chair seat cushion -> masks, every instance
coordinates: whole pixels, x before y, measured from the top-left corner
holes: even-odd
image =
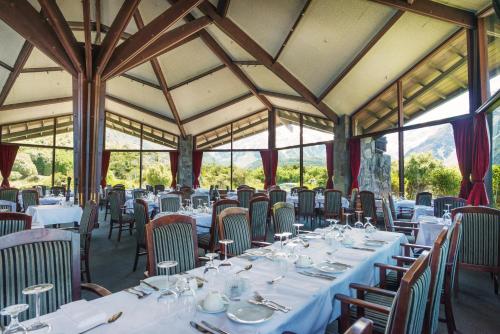
[[[210,241],[210,233],[204,233],[198,235],[198,244],[200,248],[208,249]]]
[[[368,309],[364,309],[364,317],[373,321],[374,325],[374,332],[384,333],[387,323],[388,315]],[[393,297],[384,296],[379,294],[369,292],[365,294],[365,300],[369,302],[384,306],[391,307],[393,302]],[[357,314],[356,305],[350,308],[351,322],[355,322],[357,319]]]
[[[386,276],[385,284],[384,284],[383,288],[387,290],[396,291],[399,289],[399,284],[397,276],[397,272],[393,270],[389,271],[387,271]]]

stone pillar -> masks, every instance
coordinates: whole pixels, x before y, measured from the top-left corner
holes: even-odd
[[[192,135],[187,135],[185,138],[179,137],[179,159],[177,184],[182,185],[192,186],[193,181],[192,164],[193,140]]]
[[[370,137],[361,139],[361,155],[360,178],[360,189],[374,192],[376,197],[384,197],[391,192],[391,159],[388,154],[384,154],[383,150],[376,147],[376,141]]]
[[[349,129],[350,123],[349,116],[341,116],[338,123],[334,128],[334,188],[342,191],[344,195],[348,193],[350,182],[350,174],[349,153],[347,149],[347,141],[349,137]]]

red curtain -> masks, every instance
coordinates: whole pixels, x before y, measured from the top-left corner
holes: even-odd
[[[8,188],[10,185],[8,179],[10,175],[19,147],[18,145],[0,145],[0,171],[3,178],[1,185],[1,187]]]
[[[458,163],[462,178],[459,195],[460,198],[467,199],[472,187],[472,184],[470,180],[470,176],[472,168],[472,152],[473,130],[473,124],[472,119],[468,118],[466,119],[457,120],[452,123]]]
[[[276,184],[276,174],[278,162],[278,152],[275,150],[261,150],[260,153],[262,161],[265,179],[264,182],[264,188],[266,189],[271,186]]]
[[[326,148],[326,159],[327,175],[327,179],[326,188],[328,189],[332,189],[334,188],[333,179],[334,168],[333,151],[333,142],[325,144]]]
[[[348,144],[349,146],[350,166],[352,181],[349,192],[350,194],[353,189],[359,189],[359,184],[358,180],[360,169],[360,162],[361,157],[360,146],[360,138],[354,138],[349,140]]]
[[[200,186],[199,179],[201,172],[202,163],[203,153],[202,151],[193,151],[193,188],[199,188]]]
[[[172,177],[172,181],[170,187],[171,188],[176,188],[177,184],[177,180],[178,164],[179,152],[177,151],[171,151],[170,153],[169,151],[170,159],[170,165]]]
[[[487,172],[490,163],[489,158],[490,152],[488,126],[485,113],[481,113],[474,116],[474,134],[472,146],[472,173],[471,171],[473,185],[467,201],[468,204],[477,206],[478,205],[488,205],[489,201],[484,182],[484,178]]]
[[[107,150],[105,150],[102,155],[101,168],[101,179],[100,183],[102,188],[105,188],[107,184],[106,181],[106,179],[109,167],[110,162],[110,158],[111,152]]]

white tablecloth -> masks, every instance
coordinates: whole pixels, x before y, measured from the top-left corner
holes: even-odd
[[[449,225],[444,223],[442,218],[439,218],[431,216],[420,216],[419,223],[419,230],[416,241],[416,244],[423,245],[432,246],[438,235],[444,227]]]
[[[11,207],[11,212],[16,212],[17,210],[17,206],[15,202],[8,201],[4,200],[0,200],[0,205],[6,205]]]
[[[414,210],[413,217],[412,215],[411,221],[415,222],[419,221],[419,218],[423,216],[433,216],[434,214],[434,208],[430,206],[416,205],[415,204]]]
[[[205,320],[233,334],[270,334],[288,331],[299,333],[323,334],[327,324],[337,318],[340,313],[340,302],[331,303],[337,293],[353,295],[348,285],[353,282],[368,284],[377,283],[378,273],[373,266],[375,262],[393,263],[391,256],[401,254],[399,243],[407,241],[404,235],[378,231],[375,238],[389,241],[386,245],[373,252],[362,251],[342,248],[335,255],[335,260],[352,265],[352,269],[338,275],[336,280],[332,281],[299,275],[291,264],[285,278],[270,286],[267,281],[278,276],[278,265],[264,258],[252,262],[253,268],[242,275],[249,279],[251,286],[249,292],[257,291],[266,297],[293,309],[288,313],[276,312],[271,319],[264,323],[256,325],[242,325],[229,320],[225,313],[207,314],[199,312],[192,318],[184,316],[182,307],[173,307],[168,313],[165,305],[156,301],[156,292],[151,296],[141,299],[125,292],[121,292],[90,301],[91,305],[110,315],[122,310],[123,314],[115,323],[101,326],[93,330],[93,334],[116,333],[146,333],[150,334],[179,333],[198,333],[188,325],[190,320],[200,321]],[[42,318],[52,324],[52,332],[71,334],[76,333],[69,320],[61,311],[57,311]],[[302,253],[311,256],[316,263],[322,260],[326,257],[327,244],[322,240],[312,240],[310,248],[301,250]],[[232,265],[232,273],[250,262],[241,258],[231,258]],[[231,273],[221,273],[215,279],[215,289],[223,291],[225,278]],[[208,291],[205,287],[197,292],[197,299],[203,298]],[[202,276],[203,268],[198,268],[190,272],[196,275]]]
[[[82,208],[80,206],[76,205],[69,207],[62,206],[58,205],[41,205],[37,206],[31,206],[26,210],[26,214],[32,216],[32,227],[43,227],[49,225],[71,223],[75,222],[79,223],[83,212]]]
[[[198,234],[205,233],[209,232],[210,226],[211,228],[212,218],[212,214],[208,213],[195,213],[177,212],[176,214],[182,214],[187,215],[191,217],[196,220],[197,230]],[[157,214],[156,214],[154,218],[162,217],[163,216],[173,214],[175,213],[168,212],[161,212]]]

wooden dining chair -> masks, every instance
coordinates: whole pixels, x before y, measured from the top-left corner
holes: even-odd
[[[134,262],[133,269],[134,273],[136,271],[139,258],[141,256],[147,255],[146,238],[146,234],[145,230],[147,225],[149,222],[149,215],[148,206],[147,202],[141,199],[135,199],[134,204],[134,216],[136,232],[136,249]]]
[[[31,206],[39,205],[39,194],[37,190],[31,189],[26,189],[21,192],[22,202],[23,211],[26,212],[27,208]]]
[[[455,287],[458,291],[459,277],[460,270],[470,270],[490,273],[493,279],[494,293],[498,295],[500,269],[500,210],[492,208],[479,206],[468,206],[454,209],[451,215],[462,214],[462,226],[463,230],[461,243],[459,253],[458,265],[455,277],[456,277]]]
[[[404,233],[411,244],[415,243],[419,230],[418,226],[419,226],[418,222],[394,221],[392,215],[390,211],[389,205],[386,199],[383,199],[382,202],[383,215],[384,223],[386,231],[393,232],[397,232]]]
[[[249,188],[244,188],[237,191],[237,197],[241,207],[246,208],[248,209],[250,204],[250,200],[254,195],[255,191]]]
[[[16,203],[16,210],[20,210],[19,203],[19,190],[16,188],[0,188],[0,200],[3,200]]]
[[[124,186],[119,184],[114,186],[108,191],[107,196],[107,201],[104,220],[108,219],[107,218],[108,213],[110,213],[111,209],[109,194],[110,194],[112,190],[114,193],[118,194],[118,200],[121,210],[122,210],[124,214],[126,209],[125,207],[126,197],[126,191]]]
[[[0,281],[5,283],[0,285],[0,309],[10,305],[25,303],[29,305],[28,312],[24,312],[20,316],[21,321],[35,317],[35,299],[22,293],[23,289],[36,284],[47,283],[53,284],[54,288],[45,293],[40,295],[41,315],[56,311],[60,306],[81,299],[81,289],[93,292],[101,297],[111,294],[109,291],[95,284],[89,283],[81,283],[80,274],[80,236],[73,232],[56,229],[35,229],[20,232],[0,237]],[[2,316],[0,323],[6,324],[7,318]]]
[[[172,194],[170,193],[165,195],[161,195],[159,200],[160,208],[160,212],[174,212],[172,213],[178,212],[181,206],[181,195],[177,194]]]
[[[342,203],[342,192],[338,190],[329,189],[324,191],[324,219],[341,219]]]
[[[266,241],[267,235],[267,221],[269,209],[269,197],[265,196],[254,196],[250,201],[249,208],[250,224],[252,240]]]
[[[121,236],[124,225],[127,227],[131,236],[132,232],[134,223],[134,217],[130,215],[123,212],[123,208],[121,196],[118,191],[111,191],[108,196],[109,196],[110,206],[110,227],[109,232],[108,239],[110,239],[112,234],[112,230],[118,228],[118,242],[122,241],[121,240]]]
[[[396,208],[393,195],[390,192],[388,195],[388,200],[390,207],[390,211],[393,218],[393,220],[402,221],[410,221],[411,218],[413,214],[413,210],[406,208],[400,207],[396,212]]]
[[[451,210],[461,207],[463,207],[467,205],[467,201],[464,199],[456,197],[440,197],[435,199],[434,200],[434,216],[437,217],[442,217],[444,214],[445,210],[448,210],[448,206],[446,205],[450,205],[450,209],[449,213],[451,214]]]
[[[430,255],[428,251],[424,251],[411,267],[407,270],[401,280],[400,288],[397,293],[395,292],[374,287],[366,286],[354,283],[349,284],[350,288],[356,290],[356,298],[351,297],[343,294],[336,294],[334,299],[340,301],[341,313],[339,320],[339,331],[344,332],[349,328],[352,319],[366,317],[374,322],[374,329],[378,332],[390,334],[401,334],[405,333],[412,334],[422,333],[426,309],[431,282]],[[375,303],[372,301],[368,301],[365,297],[367,293],[371,293],[381,303]]]
[[[421,193],[417,193],[416,198],[415,205],[432,206],[432,193],[428,192],[419,192]]]
[[[196,223],[194,219],[185,215],[173,214],[171,215],[163,216],[150,221],[146,226],[146,242],[148,253],[148,276],[165,275],[167,269],[172,274],[176,274],[191,270],[199,266],[199,261],[197,245],[197,240]],[[157,268],[157,264],[163,261],[176,261],[178,265],[169,269]]]
[[[373,330],[373,321],[370,320],[365,318],[360,318],[348,329],[343,333],[346,334],[372,334]]]
[[[293,234],[291,235],[295,235],[296,233],[294,225],[296,223],[295,218],[295,209],[293,204],[284,202],[278,202],[273,206],[273,210],[274,232],[277,233],[281,233],[288,232]]]
[[[140,199],[147,195],[147,191],[144,189],[134,189],[132,192],[132,197],[135,201],[135,199]]]
[[[308,190],[307,187],[295,186],[297,187],[292,187],[290,190],[290,194],[293,196],[297,196],[299,191],[304,190]]]
[[[298,207],[297,212],[300,220],[301,217],[306,223],[309,221],[311,230],[313,227],[313,219],[316,224],[316,213],[315,209],[316,203],[316,193],[311,190],[300,190],[298,193]]]
[[[155,185],[154,188],[154,194],[156,195],[160,192],[164,192],[165,190],[165,186],[160,184],[159,185]]]
[[[0,236],[2,236],[21,231],[31,229],[32,217],[23,213],[11,212],[0,212]]]
[[[204,194],[195,194],[191,195],[191,202],[194,209],[201,208],[205,205],[207,205],[208,206],[210,202],[210,199],[208,195]]]
[[[360,191],[359,193],[359,197],[361,205],[361,209],[363,212],[363,216],[364,218],[368,217],[371,218],[371,221],[374,226],[377,222],[377,213],[376,209],[375,196],[373,192],[369,191]]]
[[[59,196],[61,193],[64,197],[66,194],[66,188],[63,186],[53,186],[51,189],[51,193],[55,196]]]
[[[239,207],[239,201],[235,200],[227,199],[223,199],[218,201],[214,202],[212,209],[212,216],[210,230],[208,233],[203,233],[198,236],[198,247],[204,249],[206,253],[208,251],[212,252],[216,251],[219,247],[219,239],[218,216],[224,209],[232,207]]]
[[[89,283],[91,282],[90,264],[90,248],[92,236],[92,232],[96,225],[98,217],[98,209],[97,205],[94,201],[90,200],[85,204],[80,223],[77,229],[80,236],[80,247],[81,259],[83,266],[81,270],[81,275],[85,274],[86,281]]]

